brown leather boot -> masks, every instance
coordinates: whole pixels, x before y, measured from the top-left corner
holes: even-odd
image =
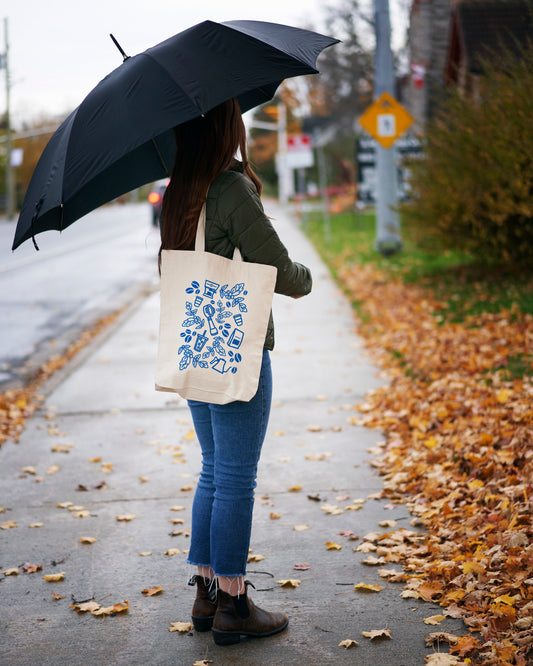
[[[217,594],[214,581],[212,586],[207,584],[205,579],[199,575],[193,575],[187,584],[192,586],[196,584],[197,588],[197,592],[192,611],[192,622],[195,630],[201,632],[211,630],[217,607]]]
[[[281,632],[287,627],[289,621],[285,613],[271,613],[257,607],[249,597],[246,592],[236,597],[231,596],[219,589],[218,594],[218,604],[212,628],[215,644],[220,645],[228,645],[240,642],[241,636],[254,637],[266,637]],[[247,580],[245,585],[252,585]]]

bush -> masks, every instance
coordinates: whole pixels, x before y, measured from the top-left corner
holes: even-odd
[[[488,262],[499,261],[533,264],[533,48],[521,49],[519,56],[506,55],[485,63],[484,73],[475,98],[465,96],[456,90],[446,96],[434,120],[428,125],[424,157],[410,165],[412,172],[412,200],[402,206],[403,219],[407,227],[422,245],[466,251]]]

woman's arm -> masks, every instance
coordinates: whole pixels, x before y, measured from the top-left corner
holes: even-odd
[[[232,244],[238,247],[244,260],[251,262],[273,265],[278,269],[275,292],[297,298],[308,294],[312,287],[312,279],[310,271],[306,266],[291,260],[286,249],[265,213],[259,197],[252,183],[243,176],[236,178],[224,193],[223,200],[219,202],[219,213],[225,214],[229,227],[229,236]]]

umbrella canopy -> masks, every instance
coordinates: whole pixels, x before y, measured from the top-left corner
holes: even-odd
[[[243,112],[271,99],[284,78],[317,73],[316,60],[322,50],[339,41],[314,32],[278,24],[255,21],[232,21],[221,23],[205,21],[131,58],[126,57],[123,63],[100,82],[62,124],[49,141],[33,174],[18,221],[12,249],[44,230],[61,230],[97,207],[137,187],[170,175],[175,155],[173,127],[205,113],[227,99],[236,97]]]

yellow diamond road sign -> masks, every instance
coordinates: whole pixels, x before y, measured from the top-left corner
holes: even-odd
[[[394,143],[410,126],[414,120],[407,110],[389,94],[384,92],[363,114],[359,119],[359,124],[381,144],[384,148],[389,149]]]

